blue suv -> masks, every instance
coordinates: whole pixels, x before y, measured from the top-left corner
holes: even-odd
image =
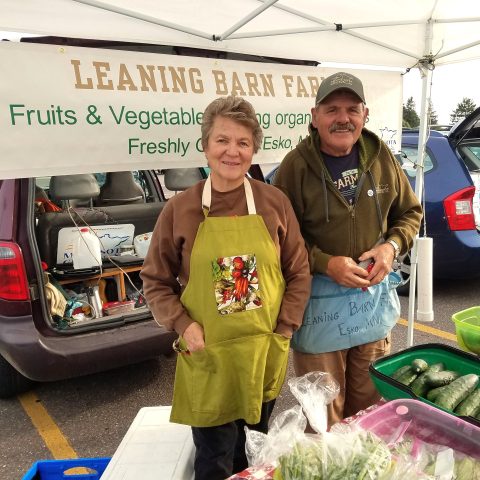
[[[440,279],[466,279],[480,276],[480,121],[480,108],[457,124],[448,132],[431,131],[428,137],[424,165],[424,205],[425,209],[421,235],[425,232],[428,236],[433,238],[433,277]],[[412,185],[415,185],[416,167],[418,155],[418,130],[404,130],[402,136],[402,153],[397,157]],[[401,268],[402,272],[407,280],[409,272],[407,256]]]

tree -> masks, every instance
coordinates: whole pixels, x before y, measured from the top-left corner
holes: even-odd
[[[428,117],[428,124],[431,125],[437,125],[438,123],[438,118],[437,114],[434,109],[433,106],[431,99],[429,100],[428,113],[427,111]]]
[[[455,110],[451,113],[450,117],[451,123],[455,123],[459,120],[464,118],[474,111],[476,107],[476,105],[472,99],[464,97],[462,101],[458,104]]]
[[[418,115],[415,110],[415,103],[412,96],[407,99],[407,103],[403,105],[403,126],[410,127],[416,127],[420,124],[420,120]]]

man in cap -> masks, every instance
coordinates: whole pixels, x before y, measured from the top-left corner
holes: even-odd
[[[339,382],[341,392],[328,407],[329,426],[377,402],[379,398],[367,371],[370,363],[390,352],[390,331],[399,316],[399,302],[391,277],[392,263],[397,256],[409,250],[419,229],[422,216],[421,206],[400,166],[385,143],[376,135],[365,128],[369,113],[361,80],[350,73],[338,72],[324,79],[318,90],[308,135],[283,160],[273,182],[288,195],[298,218],[309,253],[310,268],[313,274],[312,291],[301,328],[294,335],[292,343],[295,372],[298,376],[313,371],[328,372]]]

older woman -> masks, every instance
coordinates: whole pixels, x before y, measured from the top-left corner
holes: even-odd
[[[159,217],[141,275],[147,300],[156,320],[167,328],[180,334],[174,348],[178,352],[171,421],[191,425],[196,452],[195,480],[223,479],[247,467],[244,426],[266,432],[273,407],[285,377],[290,339],[294,331],[301,325],[304,308],[309,295],[311,281],[306,251],[293,210],[286,196],[274,187],[244,177],[262,141],[262,132],[251,104],[241,98],[231,96],[214,100],[204,112],[202,127],[202,144],[211,172],[210,177],[170,199]]]

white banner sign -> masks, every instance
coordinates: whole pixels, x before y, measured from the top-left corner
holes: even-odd
[[[262,148],[254,159],[255,163],[278,163],[307,134],[316,92],[321,79],[337,70],[327,68],[298,66],[86,48],[6,42],[0,42],[0,127],[2,134],[0,145],[0,178],[8,178],[138,169],[183,167],[206,165],[200,142],[200,126],[204,109],[212,99],[229,94],[245,97],[253,104],[264,133]],[[368,127],[384,139],[394,152],[400,149],[402,97],[402,84],[399,72],[348,70],[363,80],[370,117]]]

